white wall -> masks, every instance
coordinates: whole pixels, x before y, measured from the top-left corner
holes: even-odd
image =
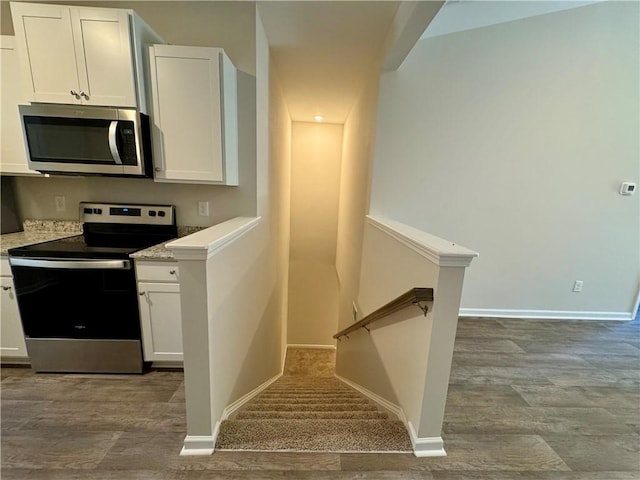
[[[165,41],[174,44],[223,47],[240,71],[238,76],[239,122],[239,165],[240,185],[235,187],[176,184],[158,184],[149,179],[125,179],[102,177],[54,178],[37,178],[15,177],[17,206],[23,218],[38,218],[78,220],[77,204],[81,201],[129,202],[175,204],[177,208],[177,220],[180,225],[210,226],[237,216],[253,216],[257,212],[255,98],[255,79],[256,65],[255,2],[179,2],[175,1],[127,2],[87,2],[72,3],[121,8],[133,8]],[[1,34],[13,35],[9,2],[3,1],[1,5]],[[66,196],[67,211],[56,213],[53,198],[56,194]],[[196,214],[198,201],[210,201],[210,217],[201,217]]]
[[[256,20],[256,114],[254,118],[258,138],[257,171],[258,210],[261,218],[235,219],[178,240],[171,246],[178,260],[181,273],[181,285],[187,416],[187,434],[184,453],[209,454],[215,444],[218,423],[231,404],[281,372],[283,348],[284,305],[286,280],[286,259],[281,256],[287,241],[287,230],[281,225],[288,206],[278,201],[289,191],[285,176],[279,174],[289,168],[289,135],[287,129],[281,130],[272,127],[290,122],[277,85],[270,84],[278,78],[270,73],[269,49],[258,14]]]
[[[561,12],[419,41],[398,72],[385,73],[381,78],[371,211],[395,219],[478,250],[481,254],[468,273],[462,303],[463,311],[469,314],[595,318],[630,318],[639,286],[640,242],[640,204],[638,196],[624,197],[617,193],[621,181],[639,181],[639,43],[638,2],[605,2]],[[584,280],[583,293],[572,293],[573,281]]]
[[[378,75],[377,70],[371,76],[371,81],[366,85],[348,117],[344,126],[340,189],[340,196],[337,239],[336,264],[340,289],[338,326],[341,330],[353,322],[352,303],[356,299],[360,277],[361,255],[364,229],[365,215],[368,213],[375,128],[375,118],[378,88]]]
[[[342,142],[342,125],[299,122],[293,122],[291,141],[291,203],[288,326],[288,344],[330,345],[334,343],[331,335],[336,334],[338,306],[338,286],[335,267]]]
[[[270,184],[271,200],[278,207],[272,219],[272,232],[277,232],[277,248],[278,282],[277,289],[281,294],[279,310],[282,320],[281,341],[283,362],[286,351],[287,337],[287,322],[290,232],[291,170],[291,119],[287,108],[274,64],[270,63],[270,70],[269,139],[270,163],[271,167]]]
[[[367,217],[362,244],[362,265],[358,298],[363,315],[367,315],[415,287],[433,288],[434,301],[427,303],[429,310],[426,316],[416,306],[410,306],[369,325],[371,332],[360,328],[338,344],[336,366],[337,374],[391,403],[393,410],[401,410],[400,416],[407,424],[416,456],[435,456],[444,454],[441,432],[465,269],[476,253],[389,219]]]

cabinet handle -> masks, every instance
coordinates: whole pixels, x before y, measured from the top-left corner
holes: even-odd
[[[146,292],[142,291],[144,292],[140,292],[139,295],[140,296],[145,296],[146,294]]]
[[[10,286],[2,286],[2,289],[5,291],[11,290],[12,287]]]
[[[157,172],[159,172],[163,170],[159,167],[155,167],[154,171],[155,170]]]
[[[169,272],[171,275],[175,275],[176,274],[176,270],[170,270]]]
[[[77,99],[81,98],[80,97],[79,93],[73,90],[70,90],[70,94],[76,98]]]
[[[84,97],[87,100],[89,100],[89,96],[84,92],[81,91],[80,94],[80,96]]]

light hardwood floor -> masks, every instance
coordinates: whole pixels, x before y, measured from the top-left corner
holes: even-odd
[[[489,320],[462,319],[459,325],[443,433],[448,457],[418,459],[409,454],[325,454],[218,452],[208,457],[178,457],[185,430],[183,377],[181,372],[155,371],[143,376],[54,375],[36,374],[25,368],[3,368],[1,385],[2,449],[1,479],[81,480],[318,479],[545,480],[638,480],[640,476],[640,321],[629,322]]]

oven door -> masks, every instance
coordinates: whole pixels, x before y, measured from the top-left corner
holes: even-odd
[[[38,105],[20,105],[19,108],[30,169],[53,173],[116,175],[145,175],[145,166],[142,160],[142,150],[140,124],[140,116],[135,110],[102,108]]]
[[[26,338],[116,339],[140,339],[140,326],[135,277],[130,260],[78,259],[71,260],[16,257],[10,257],[18,305]]]

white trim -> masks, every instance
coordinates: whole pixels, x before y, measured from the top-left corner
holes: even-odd
[[[327,450],[313,450],[291,449],[237,449],[217,449],[216,452],[245,452],[268,453],[303,453],[307,454],[314,453],[321,453],[366,454],[406,454],[410,452],[406,450]]]
[[[405,415],[401,407],[387,400],[362,386],[336,374],[335,375],[336,378],[370,399],[392,414],[398,417],[406,425],[407,423]]]
[[[410,226],[383,217],[377,216],[367,215],[366,218],[367,223],[385,233],[432,262],[437,265],[447,267],[465,267],[469,266],[473,258],[480,255],[476,252],[468,249]]]
[[[440,437],[435,437],[419,438],[410,420],[408,421],[402,408],[360,385],[336,374],[336,378],[359,392],[373,401],[392,414],[397,416],[399,420],[405,424],[413,447],[415,457],[433,457],[446,456],[446,451],[444,450],[443,439]]]
[[[220,426],[220,422],[216,422],[212,436],[194,436],[186,435],[186,436],[183,442],[183,447],[180,453],[180,456],[184,456],[211,455],[214,450]]]
[[[635,313],[619,312],[600,312],[549,310],[500,309],[485,309],[461,308],[459,312],[459,316],[464,317],[489,317],[506,318],[539,319],[576,320],[620,321],[631,320],[635,317]]]
[[[634,306],[633,310],[631,314],[631,319],[634,319],[637,312],[640,307],[640,288],[638,292],[638,293]]]
[[[170,242],[166,244],[167,249],[171,251],[176,259],[181,260],[205,260],[213,256],[237,239],[256,227],[261,221],[261,217],[237,217],[227,221]]]
[[[325,349],[336,350],[336,346],[334,345],[326,345],[306,344],[287,344],[287,349],[290,348],[298,348],[319,349]]]
[[[442,437],[431,437],[419,438],[412,423],[407,421],[407,426],[414,451],[414,455],[417,457],[439,457],[447,455],[444,446]]]
[[[248,393],[244,395],[237,400],[233,402],[224,409],[221,418],[221,422],[227,419],[245,404],[268,387],[282,376],[282,373],[280,373],[265,382]]]

